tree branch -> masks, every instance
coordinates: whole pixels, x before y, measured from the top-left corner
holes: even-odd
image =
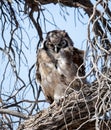
[[[13,110],[5,109],[0,108],[0,113],[3,114],[7,114],[21,118],[26,119],[28,119],[28,116],[24,114]]]

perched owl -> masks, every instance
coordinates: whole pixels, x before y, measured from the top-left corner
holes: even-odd
[[[48,32],[46,38],[42,44],[43,47],[42,48],[38,50],[37,57],[37,61],[36,65],[37,69],[36,74],[37,80],[40,84],[47,101],[50,103],[54,102],[52,101],[57,101],[61,99],[61,97],[63,97],[67,88],[72,81],[71,87],[75,89],[80,89],[80,82],[76,81],[78,80],[73,80],[78,76],[84,76],[85,74],[85,68],[83,64],[84,60],[84,51],[78,49],[74,47],[73,48],[73,43],[71,39],[65,31],[59,30],[53,30],[55,31]]]

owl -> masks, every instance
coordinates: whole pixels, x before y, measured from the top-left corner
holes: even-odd
[[[37,55],[36,70],[36,76],[37,80],[39,83],[46,98],[46,99],[50,104],[54,102],[52,101],[58,101],[63,97],[68,86],[76,90],[76,89],[79,90],[81,86],[80,83],[80,81],[74,80],[76,77],[80,76],[84,76],[85,74],[84,58],[84,51],[82,50],[76,49],[78,48],[73,47],[73,42],[67,33],[63,30],[54,30],[49,32],[48,32],[45,40],[43,41],[42,46],[38,51]]]

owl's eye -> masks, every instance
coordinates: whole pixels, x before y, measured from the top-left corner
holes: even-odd
[[[46,50],[51,49],[55,48],[54,47],[54,45],[47,41],[44,42],[44,47]]]
[[[54,50],[54,45],[50,43],[46,46],[48,46],[48,49]]]
[[[49,47],[53,48],[55,46],[53,44],[49,44]]]
[[[68,41],[67,40],[62,40],[58,45],[60,48],[64,48],[68,46]]]

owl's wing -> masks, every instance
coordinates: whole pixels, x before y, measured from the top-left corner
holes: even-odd
[[[77,75],[77,71],[79,76],[84,76],[85,74],[85,68],[83,62],[84,64],[84,51],[77,49],[71,46],[72,47],[68,47],[61,49],[60,54],[59,52],[57,59],[58,57],[58,66],[57,64],[58,73],[63,76],[65,81],[64,83],[66,83],[66,87],[71,86],[69,87],[76,89],[74,90],[79,90],[81,86],[80,83],[80,81],[76,80]]]
[[[84,61],[84,56],[85,52],[82,50],[76,49],[78,48],[73,47],[73,62],[77,64],[79,69],[78,72],[79,70],[79,75],[82,76],[86,75],[85,74],[85,70]]]
[[[51,69],[47,66],[49,62],[49,65],[51,60],[50,58],[47,54],[45,50],[43,49],[39,49],[37,55],[36,70],[36,76],[37,80],[39,83],[41,87],[45,97],[48,102],[51,103],[53,102],[53,95],[52,97],[53,94],[52,95],[50,93],[51,93],[54,93],[53,92],[52,88],[48,87],[48,83],[47,79],[49,74],[51,70],[49,70]],[[49,92],[47,91],[51,91],[50,92],[49,94]]]
[[[40,57],[41,54],[39,50],[38,51],[37,55],[36,68],[36,78],[39,83],[41,82],[41,75],[39,69],[40,60],[41,58],[40,59],[41,55]]]

